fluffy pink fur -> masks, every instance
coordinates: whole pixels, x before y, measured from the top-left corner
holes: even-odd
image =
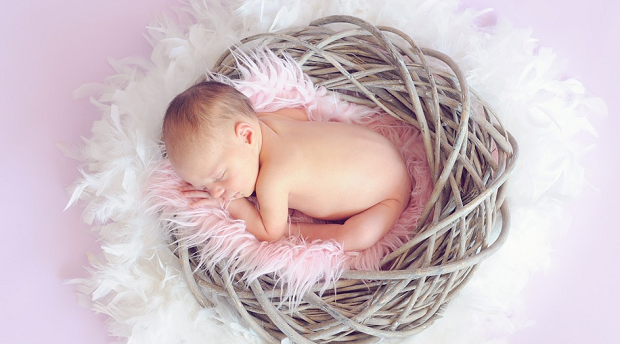
[[[250,98],[257,112],[268,112],[287,107],[303,107],[311,120],[348,122],[366,126],[389,138],[400,150],[409,170],[413,187],[411,202],[389,233],[369,249],[357,252],[345,252],[339,244],[333,241],[318,241],[307,243],[294,236],[289,236],[272,243],[258,241],[254,236],[245,231],[244,221],[231,219],[224,208],[206,208],[192,209],[188,207],[188,200],[181,196],[179,189],[181,180],[176,176],[167,160],[163,161],[153,174],[150,189],[150,200],[155,208],[161,211],[161,217],[168,230],[176,232],[182,244],[199,247],[201,268],[210,269],[220,262],[235,273],[243,273],[245,281],[250,282],[264,274],[274,274],[284,288],[283,297],[297,299],[318,282],[324,281],[323,291],[347,269],[377,270],[380,259],[409,239],[432,190],[432,184],[421,137],[417,129],[375,109],[340,100],[322,87],[315,87],[310,79],[291,58],[280,59],[269,51],[258,51],[251,56],[239,54],[234,55],[246,67],[241,67],[242,80],[231,80],[218,75],[211,75],[216,79],[231,84]],[[291,223],[302,221],[314,221],[296,210],[290,217]]]

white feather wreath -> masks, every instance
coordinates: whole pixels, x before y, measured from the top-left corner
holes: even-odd
[[[457,0],[372,1],[368,0],[263,1],[257,0],[235,1],[195,0],[185,6],[186,20],[161,18],[158,24],[149,28],[149,39],[154,49],[150,60],[128,59],[114,63],[117,74],[98,85],[88,85],[77,91],[76,95],[88,95],[102,112],[102,119],[93,125],[91,138],[87,140],[82,152],[83,176],[76,184],[70,203],[80,200],[86,203],[85,220],[97,224],[102,243],[103,257],[91,257],[90,277],[75,281],[89,308],[109,316],[109,333],[129,343],[260,343],[227,305],[226,300],[214,299],[215,308],[202,309],[187,288],[175,257],[170,251],[156,214],[151,213],[143,197],[148,174],[160,160],[159,142],[161,121],[168,102],[205,72],[225,49],[243,37],[261,32],[308,24],[313,19],[334,14],[354,15],[377,25],[387,25],[401,29],[419,44],[444,52],[456,60],[467,74],[469,83],[500,115],[506,127],[520,141],[521,159],[513,177],[509,192],[513,221],[510,238],[499,253],[486,261],[437,323],[419,335],[399,342],[416,343],[492,343],[526,324],[527,320],[520,307],[522,289],[532,271],[546,267],[548,259],[546,248],[548,238],[564,217],[564,204],[557,200],[576,195],[582,183],[582,168],[576,160],[583,148],[572,141],[580,131],[594,132],[585,114],[606,111],[603,102],[590,96],[577,80],[561,80],[555,55],[548,48],[535,51],[536,45],[527,32],[500,21],[492,32],[482,32],[475,27],[475,20],[483,12],[459,11]]]

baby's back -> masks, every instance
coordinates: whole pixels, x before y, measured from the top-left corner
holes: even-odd
[[[333,122],[299,121],[266,116],[260,119],[270,129],[263,133],[264,149],[268,150],[266,163],[277,164],[278,169],[268,169],[282,175],[278,178],[269,180],[285,180],[289,186],[289,207],[299,210],[312,217],[331,220],[345,219],[361,212],[384,200],[392,198],[402,200],[408,199],[411,190],[410,177],[400,154],[388,139],[362,126]]]

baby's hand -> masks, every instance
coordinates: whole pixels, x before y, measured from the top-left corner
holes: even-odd
[[[182,195],[187,198],[191,200],[190,204],[189,204],[191,208],[196,208],[201,206],[218,207],[223,207],[223,200],[220,198],[216,198],[211,195],[207,190],[197,189],[188,183],[183,183],[179,189]]]

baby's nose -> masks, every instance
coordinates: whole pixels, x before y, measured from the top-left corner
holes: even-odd
[[[211,196],[215,198],[220,198],[224,192],[225,191],[224,188],[217,186],[210,190],[210,192]]]

